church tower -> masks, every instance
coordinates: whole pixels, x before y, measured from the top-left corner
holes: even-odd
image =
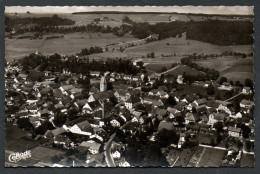
[[[107,89],[107,83],[105,77],[106,76],[102,76],[101,78],[100,85],[100,92],[106,91]]]

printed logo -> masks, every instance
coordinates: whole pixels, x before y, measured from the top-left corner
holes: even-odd
[[[10,154],[8,159],[9,159],[10,162],[14,162],[14,163],[19,161],[22,160],[27,159],[31,157],[31,150],[28,150],[22,153],[18,153],[20,152]]]

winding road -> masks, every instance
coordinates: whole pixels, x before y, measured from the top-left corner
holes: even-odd
[[[104,146],[105,156],[105,160],[107,164],[108,167],[116,167],[116,165],[112,156],[111,155],[111,147],[113,139],[116,137],[116,133],[113,133],[110,137],[110,138]],[[124,125],[119,128],[121,130],[132,122],[131,120],[127,122]]]

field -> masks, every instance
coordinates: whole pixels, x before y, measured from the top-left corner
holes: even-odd
[[[222,158],[224,157],[225,151],[226,150],[222,150],[210,148],[205,148],[205,151],[201,159],[198,164],[198,167],[221,167],[222,163]]]
[[[71,55],[81,51],[81,49],[86,48],[93,46],[97,46],[104,47],[111,44],[121,42],[125,42],[135,40],[137,40],[130,35],[127,35],[123,37],[117,37],[110,33],[106,34],[92,33],[91,34],[85,33],[73,33],[64,35],[64,38],[61,38],[46,40],[46,35],[43,40],[37,39],[38,40],[20,39],[11,39],[5,38],[5,50],[6,50],[5,54],[6,60],[11,61],[15,59],[19,59],[29,54],[34,53],[37,51],[41,52],[43,54],[52,54],[57,53],[63,55]],[[61,35],[59,34],[51,34],[50,36],[57,35]]]
[[[223,57],[215,59],[201,60],[195,62],[200,65],[208,68],[212,68],[217,70],[220,72],[220,76],[222,76],[226,77],[230,80],[236,81],[239,80],[243,83],[246,78],[253,79],[254,79],[253,61],[254,61],[252,57],[247,58],[243,59],[244,58],[230,57]]]
[[[24,131],[23,130],[18,128],[15,126],[11,125],[7,123],[6,126],[6,135],[9,135],[5,137],[6,150],[18,152],[24,152],[25,150],[29,150],[34,147],[38,146],[39,143],[33,140],[28,136],[27,135],[28,132]]]
[[[155,57],[161,57],[162,54],[167,55],[189,55],[194,53],[201,54],[217,54],[222,53],[226,51],[231,51],[245,53],[249,53],[253,52],[253,46],[247,45],[225,46],[219,46],[199,41],[191,40],[186,40],[185,36],[185,32],[181,38],[169,38],[162,40],[153,42],[143,45],[129,48],[123,52],[133,57],[140,57],[145,56],[146,58],[147,53],[155,52]]]
[[[222,159],[225,153],[225,150],[221,150],[212,148],[203,147],[199,146],[196,150],[191,159],[188,166],[191,167],[221,167],[222,163]]]
[[[65,152],[61,150],[52,148],[44,147],[38,146],[40,147],[33,148],[31,154],[32,152],[32,158],[34,158],[36,160],[40,160],[44,162],[51,163],[52,163],[51,158],[56,155],[63,155]]]
[[[250,154],[243,154],[240,162],[241,163],[241,167],[254,167],[255,165],[255,159],[254,155]]]
[[[180,65],[178,66],[177,66],[171,70],[165,73],[165,75],[167,75],[169,77],[175,77],[175,79],[178,75],[182,75],[184,72],[188,75],[192,75],[194,76],[206,74],[203,72],[201,72],[197,70],[184,65]]]

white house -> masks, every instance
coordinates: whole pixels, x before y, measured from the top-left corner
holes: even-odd
[[[235,137],[239,137],[241,132],[241,128],[240,128],[229,126],[228,128],[228,132],[229,136]]]
[[[115,159],[120,159],[121,158],[121,154],[117,149],[116,151],[112,153],[112,157]]]
[[[110,124],[114,127],[120,127],[120,123],[115,119],[114,119],[110,121]]]

